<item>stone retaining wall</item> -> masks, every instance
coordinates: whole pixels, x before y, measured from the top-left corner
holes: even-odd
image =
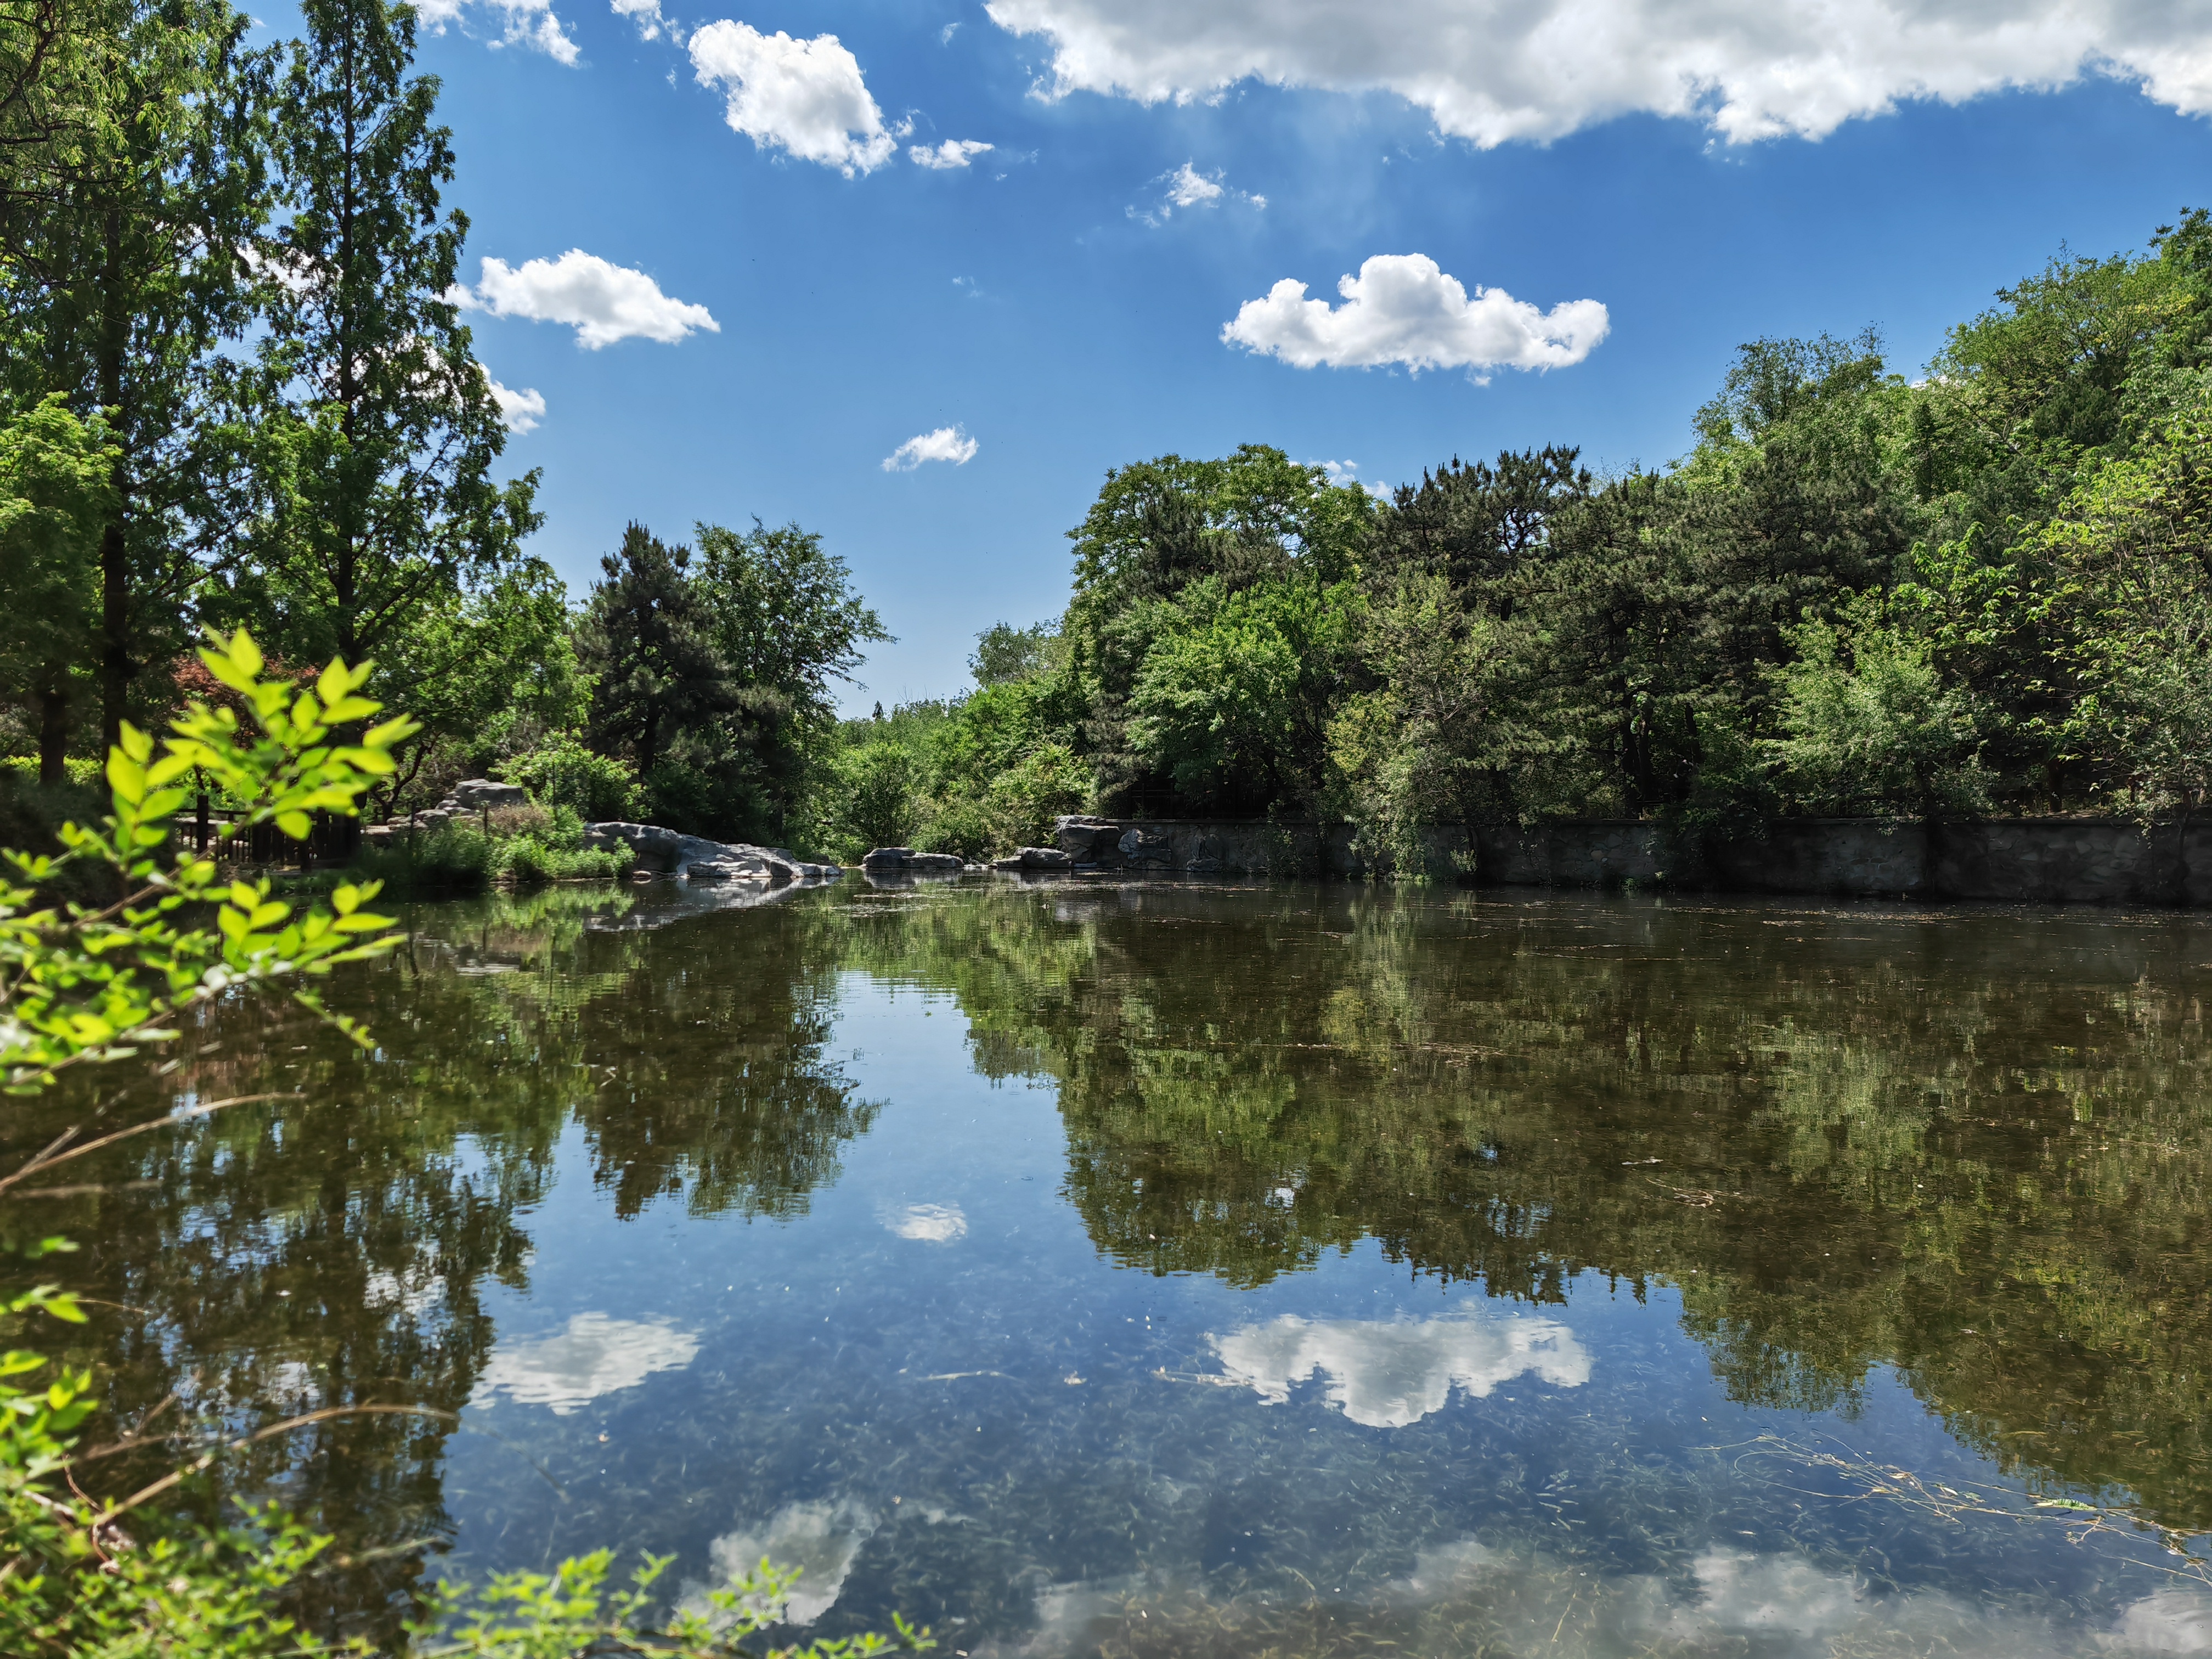
[[[1904,820],[1800,818],[1771,822],[1761,836],[1697,846],[1651,823],[1570,821],[1531,829],[1441,827],[1424,833],[1431,872],[1455,872],[1474,884],[1607,888],[1631,884],[1774,894],[2212,907],[2212,819],[2144,829],[2129,821],[2063,818],[2009,819],[1933,825]],[[1359,876],[1366,872],[1353,854],[1352,826],[1133,818],[1116,822],[1164,845],[1154,868],[1188,873]]]

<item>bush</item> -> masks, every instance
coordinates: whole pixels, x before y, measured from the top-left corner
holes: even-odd
[[[1834,627],[1811,620],[1792,633],[1798,659],[1778,671],[1784,738],[1766,744],[1784,797],[1806,811],[1841,813],[1890,811],[1936,819],[1988,811],[1990,774],[1983,762],[1975,710],[1969,693],[1942,684],[1926,645],[1861,614],[1849,642]]]
[[[981,862],[991,857],[1001,846],[989,811],[982,801],[957,797],[939,805],[913,840],[918,851],[955,853],[969,862]]]
[[[604,849],[557,844],[557,838],[527,834],[506,842],[499,848],[499,872],[520,888],[529,888],[563,881],[618,878],[628,875],[635,865],[635,854],[629,847]]]
[[[644,794],[633,768],[627,762],[592,752],[570,734],[562,733],[546,739],[537,747],[502,763],[496,770],[501,781],[520,784],[538,804],[549,808],[564,806],[572,809],[582,821],[632,821],[644,810]]]
[[[917,757],[902,744],[877,741],[844,750],[832,761],[823,828],[842,857],[856,857],[874,848],[906,844],[915,834],[920,817],[918,791],[922,771]]]
[[[362,877],[380,881],[392,893],[416,896],[480,892],[490,885],[498,865],[497,842],[477,830],[450,825],[411,837],[404,831],[396,832],[388,846],[365,845],[354,866]]]

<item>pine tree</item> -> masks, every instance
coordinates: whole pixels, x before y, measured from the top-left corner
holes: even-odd
[[[619,552],[602,556],[603,580],[594,585],[578,629],[578,654],[594,679],[590,720],[592,744],[603,753],[628,752],[641,779],[647,779],[673,738],[736,707],[726,665],[709,642],[686,547],[665,545],[638,523],[628,526]]]
[[[409,75],[415,47],[415,8],[379,0],[306,0],[306,40],[295,44],[275,103],[274,149],[289,217],[264,246],[270,331],[259,356],[273,410],[270,443],[276,487],[263,533],[284,642],[301,657],[360,659],[455,594],[493,578],[519,556],[519,541],[536,528],[535,471],[503,486],[492,475],[506,440],[501,412],[449,293],[468,225],[459,212],[441,213],[441,191],[454,173],[448,130],[434,123],[438,81]]]

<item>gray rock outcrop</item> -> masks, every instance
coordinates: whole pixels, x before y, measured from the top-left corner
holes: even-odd
[[[957,854],[946,853],[919,853],[909,848],[892,847],[875,848],[864,856],[860,867],[870,876],[939,876],[959,874],[969,867]]]
[[[779,886],[798,880],[835,878],[842,874],[842,866],[802,861],[787,849],[727,843],[685,835],[656,825],[611,821],[585,824],[582,829],[586,846],[600,849],[629,846],[641,870],[659,871],[692,883],[750,883]]]
[[[457,783],[438,804],[411,814],[400,823],[423,833],[432,833],[459,819],[466,828],[470,820],[480,822],[486,812],[528,805],[527,794],[520,786],[487,779],[470,779]]]

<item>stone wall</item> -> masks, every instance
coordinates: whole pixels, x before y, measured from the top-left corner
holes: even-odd
[[[1903,820],[1802,818],[1771,822],[1762,836],[1697,847],[1650,823],[1571,821],[1531,829],[1443,827],[1425,832],[1430,868],[1482,885],[1614,888],[1630,884],[1771,894],[2212,907],[2212,820],[2145,829],[2126,820],[2014,819],[1933,825]],[[1182,873],[1356,876],[1367,873],[1353,853],[1351,825],[1126,818],[1161,854],[1141,866]]]

